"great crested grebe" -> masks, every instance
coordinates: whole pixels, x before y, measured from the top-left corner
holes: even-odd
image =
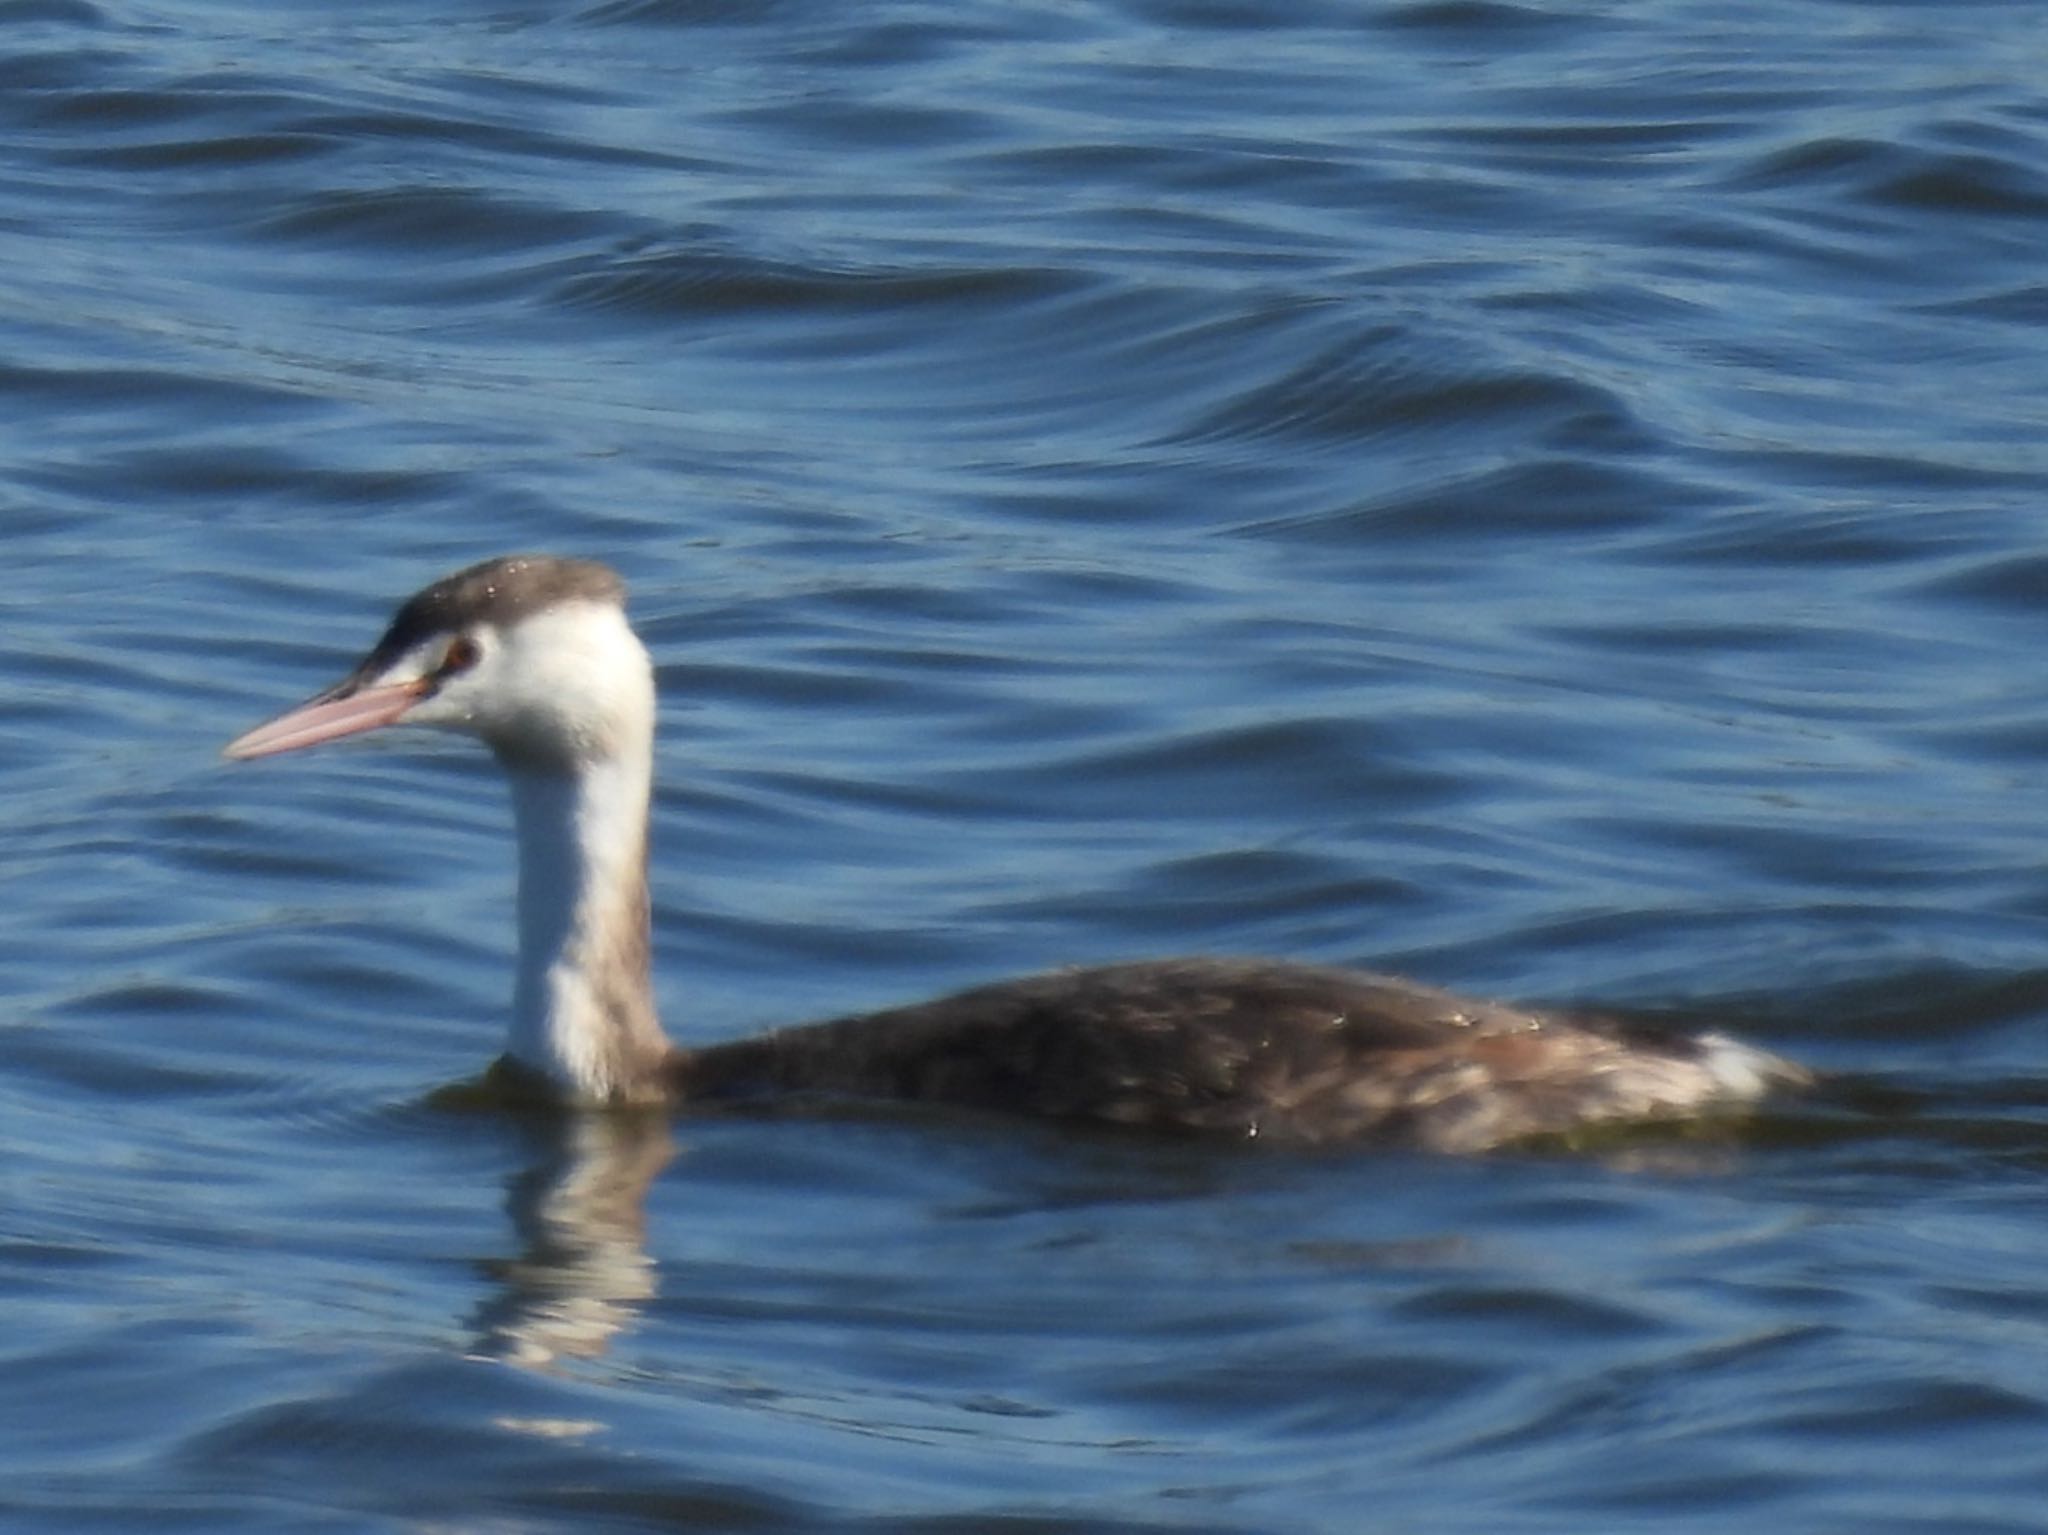
[[[647,837],[655,709],[652,663],[624,615],[624,585],[612,570],[590,561],[535,555],[494,558],[444,578],[406,601],[369,655],[339,684],[229,744],[228,758],[264,757],[403,722],[466,732],[490,746],[511,781],[519,848],[517,981],[503,1073],[567,1104],[601,1105],[805,1095],[927,1101],[1062,1119],[1304,1142],[1352,1139],[1466,1152],[1601,1123],[1666,1120],[1731,1109],[1810,1079],[1799,1066],[1719,1034],[1676,1035],[1590,1016],[1513,1008],[1367,972],[1258,959],[1184,958],[1061,971],[984,986],[922,1004],[822,1022],[694,1050],[672,1046],[659,1025],[651,993]]]

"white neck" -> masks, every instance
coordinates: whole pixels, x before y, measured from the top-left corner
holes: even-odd
[[[649,976],[649,922],[646,857],[652,741],[638,740],[607,756],[560,768],[508,762],[519,840],[518,971],[508,1055],[574,1101],[602,1102],[654,1096],[659,1088],[654,1067],[670,1050],[654,1013]]]

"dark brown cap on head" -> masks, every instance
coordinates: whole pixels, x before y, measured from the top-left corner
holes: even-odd
[[[440,579],[405,601],[358,673],[373,674],[427,638],[480,622],[503,628],[562,601],[588,601],[624,606],[624,581],[609,567],[593,561],[540,554],[523,554],[491,558]]]

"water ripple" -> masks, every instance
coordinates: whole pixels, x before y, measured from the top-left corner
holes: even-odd
[[[6,401],[0,602],[0,1125],[5,1125],[0,1521],[13,1528],[740,1527],[756,1530],[1292,1530],[1670,1527],[2033,1528],[2043,1476],[2039,1184],[2048,1167],[2040,646],[2045,188],[2039,22],[2010,4],[1666,6],[1113,0],[1093,6],[611,0],[300,9],[14,0],[0,75],[0,393]],[[512,1112],[472,1079],[503,1040],[513,915],[508,805],[490,762],[458,741],[391,741],[228,770],[219,742],[342,672],[399,597],[436,572],[515,545],[597,555],[626,571],[665,696],[653,872],[660,1001],[678,1036],[705,1041],[1046,965],[1186,949],[1285,952],[1764,1039],[1829,1071],[1826,1090],[1750,1126],[1466,1163],[1213,1148],[905,1112],[560,1119]]]
[[[1074,285],[1059,274],[968,267],[949,272],[925,266],[898,271],[831,271],[789,265],[709,247],[700,250],[639,253],[607,263],[603,271],[581,271],[559,283],[555,302],[571,308],[620,311],[634,319],[692,320],[711,315],[756,312],[802,316],[817,312],[898,314],[904,311],[1003,308],[1057,296]]]

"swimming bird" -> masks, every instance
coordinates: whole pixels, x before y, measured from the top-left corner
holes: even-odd
[[[1690,1036],[1580,1013],[1516,1008],[1362,970],[1263,959],[1195,957],[1069,969],[991,984],[933,1000],[690,1049],[672,1045],[657,1019],[651,982],[647,849],[656,703],[652,661],[626,618],[624,583],[607,566],[581,559],[522,554],[487,560],[435,582],[404,602],[373,649],[341,682],[227,745],[227,758],[263,758],[402,723],[473,735],[492,750],[510,781],[518,840],[517,961],[509,1037],[497,1070],[509,1081],[573,1106],[802,1098],[924,1101],[1065,1120],[1309,1143],[1349,1140],[1468,1152],[1602,1124],[1676,1119],[1734,1110],[1809,1079],[1799,1066],[1714,1031]]]

